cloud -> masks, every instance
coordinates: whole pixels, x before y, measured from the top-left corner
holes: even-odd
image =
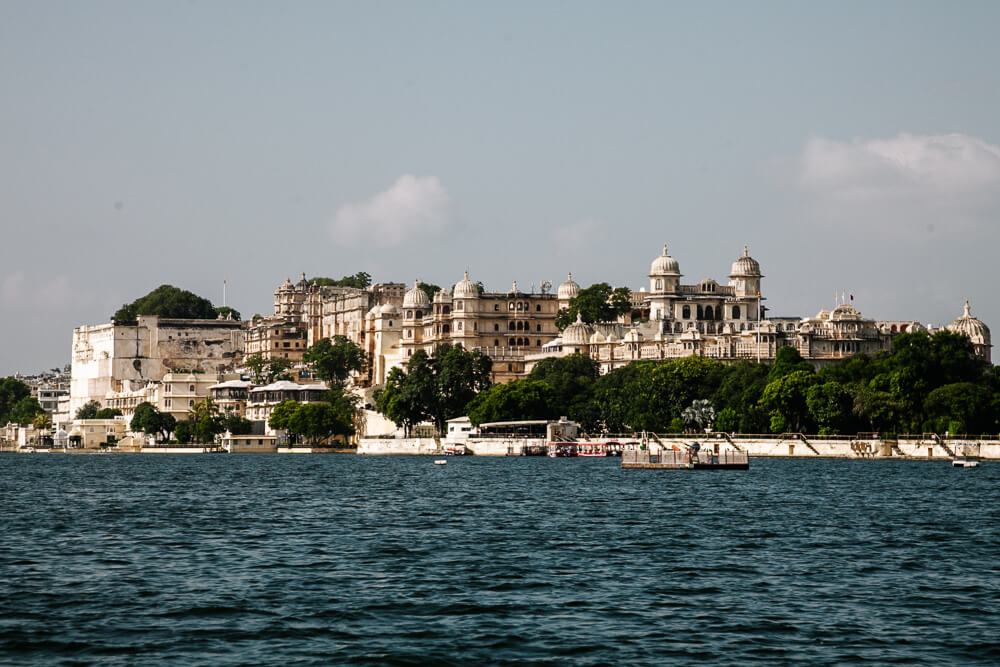
[[[571,224],[554,227],[551,233],[555,246],[560,252],[572,255],[581,252],[585,247],[602,240],[601,227],[599,220],[587,218]]]
[[[331,236],[338,242],[353,246],[369,242],[381,247],[397,246],[415,237],[428,234],[437,235],[448,225],[451,199],[439,180],[434,176],[420,177],[405,173],[388,189],[363,202],[346,204],[337,211],[330,225]]]
[[[0,301],[6,306],[30,310],[40,310],[63,309],[73,306],[93,302],[92,296],[82,293],[66,275],[58,274],[45,279],[27,278],[24,271],[18,270],[5,276],[0,283]]]
[[[987,226],[1000,210],[1000,147],[978,138],[961,134],[917,135],[902,133],[893,138],[843,142],[815,136],[805,140],[801,153],[790,160],[788,179],[802,197],[807,218],[813,222],[894,234],[903,231],[966,231]]]

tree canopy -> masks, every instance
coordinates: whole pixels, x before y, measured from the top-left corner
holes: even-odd
[[[192,319],[216,319],[219,312],[210,301],[185,290],[166,284],[158,287],[146,295],[137,299],[131,303],[123,305],[111,318],[117,322],[126,322],[135,321],[140,314],[144,316],[153,315],[165,318]],[[232,310],[235,318],[238,313]]]
[[[631,304],[630,299],[631,291],[628,287],[612,288],[610,284],[602,282],[580,290],[577,296],[570,300],[568,308],[561,309],[557,315],[555,323],[558,329],[562,330],[577,320],[578,313],[584,323],[606,322],[616,320],[618,316],[631,311]]]
[[[317,341],[303,354],[303,361],[308,364],[314,375],[329,383],[331,387],[335,385],[343,386],[349,378],[352,372],[361,372],[366,366],[367,361],[364,351],[347,337],[338,335],[331,338],[324,338]]]
[[[395,423],[407,429],[424,420],[431,420],[442,433],[448,419],[464,415],[468,404],[481,392],[491,385],[492,360],[478,351],[469,352],[460,346],[444,344],[437,347],[431,356],[420,349],[410,357],[406,371],[396,368],[391,371],[384,387],[376,391],[376,409]]]
[[[31,389],[27,384],[13,377],[8,377],[0,380],[0,425],[5,425],[9,422],[25,425],[31,424],[37,415],[45,413],[35,397],[30,395]]]
[[[261,353],[255,353],[245,360],[244,365],[249,372],[252,380],[255,384],[269,384],[278,380],[292,380],[291,376],[288,372],[294,365],[292,361],[283,357],[265,358]]]
[[[351,287],[361,289],[365,289],[371,285],[371,275],[365,271],[360,271],[352,275],[345,276],[337,280],[326,277],[315,277],[308,280],[308,283],[319,286],[328,286]]]
[[[176,425],[176,419],[168,413],[161,413],[155,406],[148,402],[143,402],[136,406],[130,426],[131,431],[161,436],[161,440],[166,440]]]

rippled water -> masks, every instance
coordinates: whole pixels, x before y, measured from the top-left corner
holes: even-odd
[[[997,663],[1000,657],[1000,463],[986,463],[976,470],[953,469],[948,463],[753,459],[750,472],[621,471],[615,459],[457,458],[437,467],[427,457],[82,455],[0,455],[3,540],[0,552],[0,662],[7,664],[191,664],[468,663],[627,664],[768,662]]]

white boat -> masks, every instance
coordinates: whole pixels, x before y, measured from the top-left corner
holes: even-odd
[[[443,459],[439,459],[434,461],[435,466],[436,465],[445,465],[447,464],[447,460]]]
[[[979,462],[971,459],[965,456],[958,456],[953,459],[952,462],[953,467],[974,468],[979,466]]]

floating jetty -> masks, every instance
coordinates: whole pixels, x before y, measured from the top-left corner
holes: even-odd
[[[718,446],[703,448],[699,442],[665,445],[658,441],[646,440],[637,447],[629,448],[622,452],[621,469],[684,469],[707,470],[749,470],[749,456],[746,451],[733,448],[724,448],[720,450]]]

